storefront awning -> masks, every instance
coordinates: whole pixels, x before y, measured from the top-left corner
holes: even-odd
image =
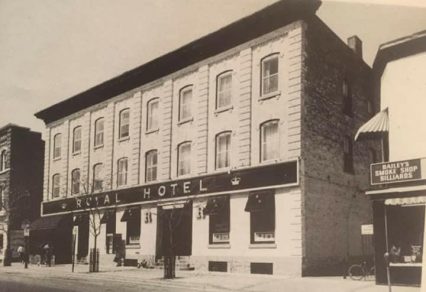
[[[355,136],[354,140],[357,141],[359,137],[360,138],[365,138],[367,139],[372,138],[376,138],[381,137],[382,134],[387,133],[388,133],[389,129],[389,121],[388,108],[385,109],[378,113],[368,121],[360,127]]]
[[[219,214],[222,210],[226,210],[229,206],[229,196],[227,195],[225,196],[217,196],[209,198],[207,202],[206,206],[203,211],[205,216],[206,215],[214,215]]]
[[[270,210],[274,210],[275,208],[274,192],[272,191],[268,191],[266,192],[254,192],[249,194],[249,197],[246,204],[245,209],[246,212],[256,212]]]
[[[82,214],[78,214],[74,215],[74,219],[73,221],[74,225],[78,225],[85,222],[88,222],[89,216],[87,213],[80,213]]]
[[[376,190],[366,191],[366,195],[386,194],[397,193],[402,193],[411,192],[422,191],[426,190],[426,185],[418,185],[418,186],[398,187],[382,189]]]
[[[114,218],[115,220],[115,210],[109,210],[105,211],[100,221],[101,224],[107,223]]]
[[[140,207],[132,207],[134,208],[129,208],[125,210],[121,219],[121,222],[125,222],[130,220],[134,218],[139,218],[138,215],[140,215]]]
[[[385,201],[385,205],[421,205],[426,204],[426,196],[419,196],[415,197],[411,197],[399,198],[394,198],[386,199]]]
[[[61,222],[61,221],[65,219],[67,215],[58,215],[54,216],[50,216],[42,217],[37,219],[31,223],[30,228],[31,231],[40,230],[53,230],[57,228]]]

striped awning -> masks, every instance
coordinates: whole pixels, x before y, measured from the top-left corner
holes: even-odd
[[[385,199],[385,205],[421,205],[426,204],[426,196],[418,196],[414,197],[396,198]]]
[[[389,130],[389,121],[388,108],[385,109],[378,113],[368,121],[360,127],[356,134],[354,139],[355,141],[359,138],[361,137],[366,138],[377,138],[380,134],[387,133]]]

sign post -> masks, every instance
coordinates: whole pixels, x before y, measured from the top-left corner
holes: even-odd
[[[74,272],[75,264],[75,257],[76,241],[76,237],[78,230],[78,226],[74,226],[73,228],[72,237],[73,235],[72,244],[72,272]]]

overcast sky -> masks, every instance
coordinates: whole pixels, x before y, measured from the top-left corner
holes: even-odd
[[[0,0],[0,127],[8,123],[14,123],[40,131],[44,128],[43,122],[34,118],[34,113],[133,68],[256,11],[277,0],[92,0]],[[426,0],[340,0],[324,2],[316,14],[344,40],[355,33],[363,40],[365,61],[371,66],[379,44],[406,35],[426,29]],[[396,3],[393,5],[384,5],[380,3]],[[399,3],[405,6],[394,5]]]

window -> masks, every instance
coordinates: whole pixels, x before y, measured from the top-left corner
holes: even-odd
[[[279,69],[278,62],[278,54],[274,54],[265,58],[261,61],[261,95],[266,95],[270,93],[278,91],[278,73]]]
[[[190,173],[191,165],[191,143],[189,142],[184,142],[178,146],[178,176],[185,175]]]
[[[4,186],[0,186],[0,211],[2,211],[4,202],[3,202],[5,195],[4,196],[5,188]]]
[[[56,134],[54,137],[54,148],[53,157],[54,159],[59,158],[60,158],[61,154],[61,134]]]
[[[126,231],[126,244],[131,245],[135,245],[139,244],[140,240],[141,226],[141,212],[140,208],[132,208],[125,210],[125,211],[121,219],[122,222],[127,222]]]
[[[145,181],[148,182],[157,180],[157,150],[152,150],[146,153],[146,166]]]
[[[94,146],[97,147],[103,146],[104,140],[104,118],[100,118],[95,121],[95,133],[94,142]]]
[[[54,174],[52,178],[52,197],[54,198],[58,198],[60,195],[60,175],[58,174]]]
[[[232,89],[232,71],[228,71],[223,73],[217,77],[217,88],[216,107],[217,109],[221,108],[225,108],[231,105]]]
[[[378,161],[377,154],[375,150],[376,149],[370,148],[369,151],[370,162],[371,164],[373,163],[377,163]]]
[[[93,191],[101,191],[103,188],[103,164],[101,163],[94,165],[93,170]]]
[[[275,242],[275,201],[273,192],[257,192],[255,193],[250,193],[245,209],[245,211],[250,212],[250,231],[251,243],[271,243]]]
[[[352,95],[351,88],[349,83],[345,78],[342,83],[342,87],[343,103],[343,112],[347,115],[351,116],[352,114]]]
[[[278,124],[278,120],[273,120],[275,121],[270,121],[262,124],[260,133],[261,137],[260,136],[261,141],[260,150],[261,148],[260,157],[260,161],[266,161],[276,159],[279,157],[279,141]]]
[[[0,155],[0,171],[3,171],[7,169],[7,151],[5,150],[3,150]]]
[[[229,196],[227,195],[225,196],[217,196],[209,198],[207,202],[206,207],[204,210],[204,214],[209,216],[209,244],[220,244],[229,243],[230,223],[230,207]]]
[[[128,165],[128,159],[126,158],[122,158],[118,160],[117,167],[118,171],[117,172],[117,186],[122,186],[127,185],[127,181]]]
[[[81,126],[74,128],[73,133],[73,153],[79,153],[81,150]]]
[[[192,94],[192,87],[190,86],[181,90],[180,94],[179,103],[179,121],[184,121],[189,120],[192,116],[191,112]]]
[[[231,136],[231,132],[227,132],[219,134],[216,137],[216,169],[218,169],[225,168],[230,166],[230,150]]]
[[[147,131],[157,130],[159,127],[158,118],[159,104],[159,100],[157,97],[156,99],[150,100],[147,105]]]
[[[74,169],[71,174],[72,181],[71,184],[71,193],[72,195],[79,194],[80,192],[80,169]]]
[[[349,136],[345,136],[343,142],[343,148],[344,156],[343,154],[344,164],[344,171],[346,172],[353,173],[354,169],[353,168],[353,149],[352,140]]]
[[[119,139],[123,139],[124,138],[129,137],[129,127],[130,115],[130,111],[129,109],[125,109],[121,111],[119,115]]]

